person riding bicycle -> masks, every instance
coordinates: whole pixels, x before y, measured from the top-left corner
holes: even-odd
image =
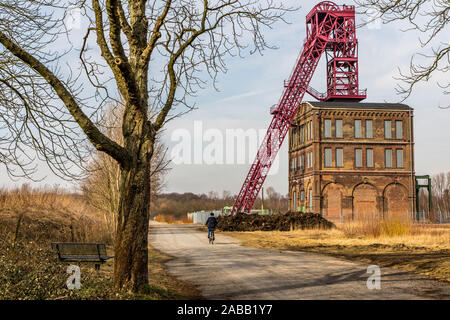
[[[215,231],[217,224],[218,223],[216,218],[215,217],[213,211],[212,213],[211,211],[210,216],[207,220],[205,224],[208,228],[208,238],[209,240],[210,233],[211,231]]]

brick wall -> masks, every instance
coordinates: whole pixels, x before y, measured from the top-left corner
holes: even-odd
[[[337,108],[333,104],[317,107],[313,104],[303,103],[289,132],[289,192],[291,199],[290,210],[304,209],[308,212],[320,213],[331,219],[355,218],[366,215],[384,216],[389,215],[412,215],[414,196],[414,187],[411,172],[414,172],[413,141],[409,138],[412,134],[412,108],[387,104],[351,104]],[[324,138],[324,119],[331,119],[331,137]],[[392,149],[392,167],[385,167],[385,149]],[[324,157],[325,148],[331,149],[331,166],[325,168]],[[391,139],[385,139],[385,120],[391,120]],[[355,138],[355,119],[361,120],[361,138]],[[336,137],[336,119],[342,119],[342,137]],[[372,138],[366,138],[366,120],[372,120]],[[373,167],[367,167],[367,149],[373,150]],[[342,166],[337,166],[336,148],[342,149],[343,159]],[[395,121],[402,121],[402,136],[397,138]],[[361,149],[361,167],[356,166],[355,149]],[[403,162],[401,167],[397,167],[397,150],[402,150]],[[308,153],[312,153],[312,167],[307,166]],[[302,154],[305,158],[305,164],[303,168],[299,164]],[[305,191],[305,201],[300,200],[301,191]],[[297,208],[294,208],[294,190],[297,198],[296,202]],[[312,131],[308,138],[306,130]],[[297,157],[297,166],[292,166],[295,162]]]

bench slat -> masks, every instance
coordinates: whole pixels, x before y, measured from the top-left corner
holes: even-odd
[[[51,244],[51,246],[54,251],[58,253],[59,260],[64,261],[79,261],[102,262],[115,257],[106,255],[106,245],[102,243],[93,243],[71,242],[56,242]]]
[[[113,258],[114,257],[106,256],[66,256],[62,256],[61,255],[60,260],[67,261],[71,260],[78,261],[84,260],[89,261],[99,261],[99,262],[108,260],[109,259]]]

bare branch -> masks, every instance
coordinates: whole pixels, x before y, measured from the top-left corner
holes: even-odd
[[[0,30],[0,43],[7,48],[10,52],[29,66],[44,78],[55,91],[59,97],[64,103],[71,114],[83,130],[91,142],[97,150],[106,152],[120,163],[124,165],[128,158],[127,152],[120,146],[116,143],[112,141],[100,132],[96,126],[92,122],[83,112],[72,95],[63,84],[50,70],[34,57],[25,51],[16,44],[3,33]]]
[[[405,85],[399,85],[396,89],[397,93],[402,96],[404,100],[410,96],[415,86],[422,81],[428,81],[434,73],[445,72],[449,69],[449,51],[450,45],[448,42],[436,41],[440,35],[447,36],[445,28],[448,24],[450,17],[450,7],[447,0],[398,0],[394,1],[380,0],[356,0],[362,10],[361,13],[365,14],[372,18],[365,22],[363,25],[371,22],[375,19],[381,19],[383,23],[404,22],[408,23],[411,27],[403,31],[409,31],[414,30],[422,34],[419,39],[421,48],[428,48],[431,54],[418,54],[416,55],[429,61],[428,65],[415,62],[415,56],[411,57],[409,73],[405,73],[400,70],[397,79],[402,81]],[[438,83],[439,87],[446,89],[449,85],[442,85]],[[448,90],[444,90],[444,94],[448,94]]]

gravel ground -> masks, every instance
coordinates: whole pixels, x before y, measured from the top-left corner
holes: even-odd
[[[259,299],[285,299],[289,300],[304,299],[432,299],[450,299],[450,287],[448,283],[425,279],[413,274],[387,268],[381,268],[381,289],[368,290],[367,281],[371,274],[367,273],[368,265],[318,254],[242,247],[238,240],[216,233],[216,241],[214,245],[209,245],[206,232],[199,231],[194,225],[173,225],[151,222],[150,241],[153,247],[175,258],[167,262],[168,272],[180,279],[196,285],[206,299],[230,299],[234,300]]]

